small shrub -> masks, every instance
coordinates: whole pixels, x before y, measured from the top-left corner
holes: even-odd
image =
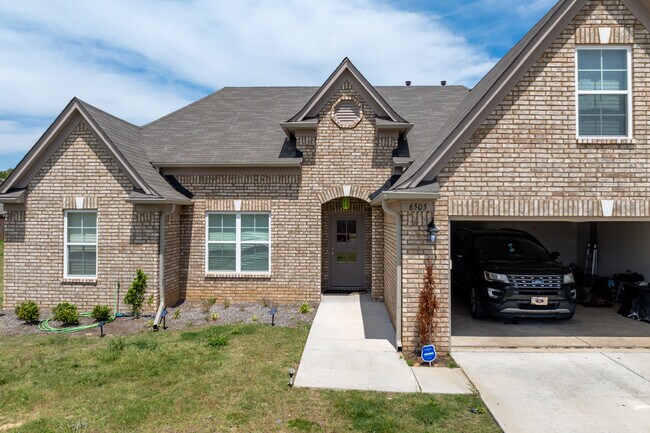
[[[263,298],[262,300],[262,304],[265,308],[269,307],[270,303],[268,299],[267,298]]]
[[[217,313],[212,313],[210,317],[210,320],[215,321],[217,321],[219,318],[219,314]]]
[[[177,308],[174,312],[172,316],[173,319],[179,319],[181,316],[182,312],[180,308]]]
[[[223,334],[218,334],[220,335],[215,335],[210,337],[208,341],[208,345],[212,347],[220,347],[228,345],[228,336]]]
[[[153,328],[154,322],[154,320],[153,319],[149,319],[146,323],[144,327],[147,328]]]
[[[19,319],[29,323],[37,322],[39,320],[40,314],[39,308],[34,301],[26,301],[18,305],[15,309],[15,313],[18,318]]]
[[[106,321],[111,317],[110,313],[111,309],[107,306],[96,305],[93,309],[91,313],[91,317],[94,318],[97,322]]]
[[[140,317],[147,287],[147,282],[148,278],[142,269],[136,269],[136,275],[124,299],[124,303],[131,306],[131,312],[136,318]]]
[[[299,314],[310,314],[314,311],[308,303],[304,303],[300,306],[299,310]]]
[[[420,339],[421,345],[428,345],[433,343],[435,314],[437,307],[437,302],[435,294],[435,283],[433,273],[433,263],[431,259],[427,259],[425,263],[425,272],[423,280],[423,285],[419,295],[419,309],[418,316]]]
[[[253,315],[251,320],[255,322],[259,320],[258,319],[257,315]]]
[[[205,314],[209,313],[212,306],[215,302],[214,303],[214,299],[209,299],[202,302],[202,309]]]
[[[77,310],[77,306],[72,303],[64,302],[57,305],[52,311],[54,316],[54,320],[60,321],[66,326],[76,325],[79,324],[79,315]]]
[[[152,306],[154,301],[154,295],[152,294],[148,297],[147,301],[147,305],[149,306]]]

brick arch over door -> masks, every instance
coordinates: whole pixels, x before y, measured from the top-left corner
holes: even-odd
[[[349,197],[358,199],[368,203],[370,203],[369,195],[373,192],[369,189],[356,186],[351,186],[349,194],[345,194],[344,186],[340,185],[338,186],[332,187],[321,192],[317,196],[320,203],[322,205],[328,202],[344,197]]]

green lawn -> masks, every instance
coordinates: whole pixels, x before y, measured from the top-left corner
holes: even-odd
[[[0,431],[29,432],[373,432],[500,432],[478,396],[431,396],[420,394],[403,395],[362,392],[341,392],[288,388],[287,367],[297,366],[308,332],[307,328],[283,328],[264,325],[235,325],[141,334],[125,337],[72,337],[60,335],[0,337]],[[479,408],[481,414],[472,414],[471,408]]]

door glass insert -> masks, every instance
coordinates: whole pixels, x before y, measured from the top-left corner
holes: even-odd
[[[337,220],[336,247],[335,255],[337,263],[357,263],[357,224],[356,220]]]

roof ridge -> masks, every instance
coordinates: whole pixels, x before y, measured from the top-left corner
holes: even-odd
[[[128,125],[134,127],[138,129],[142,129],[142,127],[135,124],[119,117],[108,112],[89,103],[77,97],[74,97],[73,100],[75,100],[87,108],[93,109],[99,112]]]

